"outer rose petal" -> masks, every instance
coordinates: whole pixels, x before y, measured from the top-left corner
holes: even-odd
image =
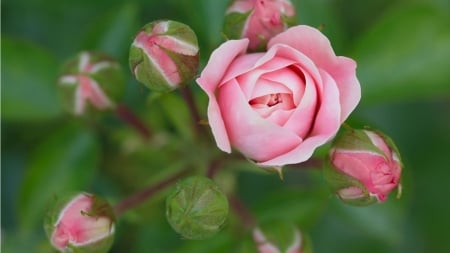
[[[356,63],[350,58],[340,56],[336,56],[332,48],[328,39],[321,32],[314,28],[304,25],[300,25],[291,28],[279,34],[271,39],[268,44],[268,49],[277,44],[283,44],[288,45],[298,50],[310,58],[318,68],[322,69],[329,73],[336,82],[338,86],[340,94],[341,114],[341,122],[343,122],[353,110],[359,102],[361,95],[360,85],[358,80],[356,77]]]
[[[222,150],[229,153],[231,152],[231,147],[227,132],[223,121],[221,112],[215,96],[215,91],[220,83],[223,76],[229,66],[238,55],[243,53],[246,51],[248,44],[248,39],[244,39],[240,40],[231,40],[224,43],[212,53],[210,58],[200,77],[196,80],[199,85],[207,94],[209,98],[208,111],[208,120],[218,147]]]

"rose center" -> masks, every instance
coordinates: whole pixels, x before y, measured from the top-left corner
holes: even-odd
[[[268,106],[270,107],[275,105],[279,103],[282,103],[282,98],[279,93],[275,94],[271,94],[269,95],[269,99],[267,103]]]
[[[275,106],[279,104],[284,104],[289,108],[282,108],[285,109],[292,109],[290,105],[292,101],[288,101],[292,99],[292,95],[288,94],[276,93],[274,94],[270,94],[258,97],[255,98],[249,101],[249,103],[251,106],[259,108],[260,107],[271,107]]]

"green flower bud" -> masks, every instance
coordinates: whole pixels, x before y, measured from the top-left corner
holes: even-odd
[[[340,199],[349,204],[356,205],[368,205],[377,202],[382,202],[386,200],[388,195],[392,190],[397,189],[399,198],[401,191],[400,177],[403,165],[402,165],[397,147],[389,137],[377,131],[348,129],[344,129],[336,138],[330,151],[329,165],[325,169],[325,177],[332,187]]]
[[[210,237],[217,233],[223,227],[228,215],[228,201],[224,194],[213,181],[205,177],[194,176],[185,179],[179,182],[167,198],[166,203],[166,216],[169,223],[175,231],[187,239],[205,239]]]
[[[131,70],[137,80],[145,85],[152,90],[160,92],[170,91],[191,81],[197,73],[199,62],[199,49],[196,36],[189,26],[175,21],[162,20],[149,23],[140,30],[132,44],[130,49],[129,62]]]
[[[71,113],[78,116],[83,115],[88,111],[93,111],[113,109],[115,105],[122,97],[124,93],[125,81],[121,68],[117,61],[102,53],[98,52],[89,52],[85,51],[80,53],[76,56],[65,63],[63,67],[62,72],[58,81],[58,87],[64,107]]]
[[[102,198],[86,193],[78,193],[74,194],[69,194],[61,198],[55,199],[49,209],[44,221],[44,228],[51,244],[60,252],[69,253],[106,253],[111,247],[114,239],[115,223],[115,218],[111,206]]]

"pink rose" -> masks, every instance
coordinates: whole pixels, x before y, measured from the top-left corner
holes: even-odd
[[[336,56],[327,38],[315,28],[303,25],[293,27],[279,34],[270,40],[267,47],[267,52],[246,54],[249,43],[248,39],[234,40],[227,41],[214,51],[197,82],[209,97],[208,114],[209,123],[218,147],[229,154],[232,146],[260,166],[280,166],[302,162],[310,158],[316,148],[329,140],[335,135],[341,124],[356,106],[360,98],[360,86],[355,74],[356,64],[352,59]]]
[[[393,142],[386,136],[378,132],[363,130],[346,130],[336,138],[330,153],[331,169],[342,176],[327,177],[334,187],[338,196],[343,200],[351,204],[362,205],[369,204],[375,201],[382,202],[386,200],[389,193],[397,187],[401,194],[400,184],[399,184],[402,166],[399,153]]]

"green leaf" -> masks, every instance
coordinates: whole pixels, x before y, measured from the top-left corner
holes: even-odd
[[[182,99],[180,94],[174,93],[167,93],[159,97],[157,102],[159,103],[168,120],[182,137],[189,140],[193,138],[193,122],[191,114],[187,106],[185,101]]]
[[[93,135],[74,125],[69,125],[56,132],[45,141],[37,146],[31,157],[23,182],[19,196],[18,209],[19,220],[23,229],[28,229],[35,226],[41,221],[48,202],[55,195],[71,191],[78,191],[85,190],[93,178],[98,161],[99,155],[99,148]]]
[[[323,211],[328,195],[323,189],[313,190],[303,190],[292,188],[282,188],[264,197],[264,199],[258,202],[254,210],[259,222],[281,219],[285,219],[284,220],[298,223],[304,226],[311,225],[314,221]]]
[[[363,103],[379,103],[389,101],[397,101],[403,99],[411,99],[436,96],[443,96],[450,97],[450,77],[447,72],[450,65],[450,35],[448,13],[431,4],[407,4],[403,3],[390,11],[363,36],[357,43],[353,54],[358,63],[358,68],[357,72],[362,86]]]
[[[56,61],[53,56],[32,42],[18,40],[7,37],[3,37],[2,42],[3,62],[1,83],[2,81],[2,118],[6,120],[22,121],[37,120],[45,120],[53,118],[57,116],[61,113],[61,105],[58,99],[56,89],[56,81],[58,66]]]
[[[377,204],[363,208],[340,204],[340,203],[336,205],[336,201],[333,201],[333,208],[339,213],[341,217],[356,228],[372,237],[393,245],[398,244],[402,238],[402,229],[404,225],[405,218],[403,205],[396,198],[392,198],[381,204]]]

